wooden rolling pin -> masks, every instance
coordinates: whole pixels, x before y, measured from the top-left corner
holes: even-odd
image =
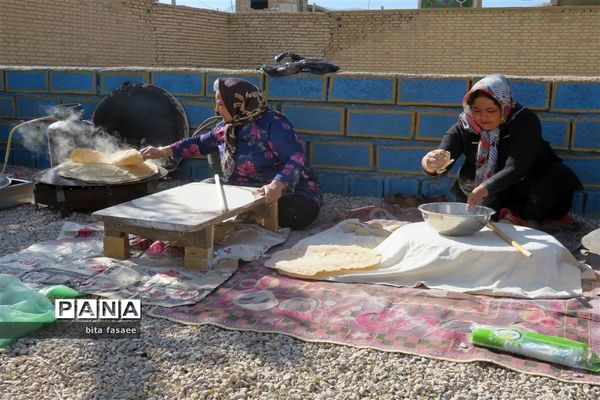
[[[224,188],[221,182],[218,174],[214,174],[214,178],[217,191],[217,196],[220,207],[222,212],[228,212],[229,210],[226,197]]]
[[[527,257],[531,257],[532,253],[526,249],[498,227],[492,222],[488,222],[487,227],[490,229],[498,236],[502,239],[520,252]]]

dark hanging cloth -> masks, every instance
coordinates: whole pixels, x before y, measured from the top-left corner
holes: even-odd
[[[262,65],[259,69],[260,72],[271,76],[285,76],[295,74],[302,72],[307,72],[315,74],[321,74],[332,73],[338,71],[339,67],[328,60],[324,58],[306,58],[291,52],[285,52],[278,55],[274,58],[276,64],[268,64]]]

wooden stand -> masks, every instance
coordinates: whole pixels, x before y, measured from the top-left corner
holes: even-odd
[[[278,231],[278,204],[279,203],[275,202],[270,204],[265,204],[259,207],[253,212],[258,218],[261,225],[267,229],[276,232]]]
[[[124,233],[119,233],[119,236],[113,236],[110,234],[105,233],[103,241],[104,251],[104,256],[107,257],[119,259],[125,259],[129,257],[129,239],[128,234]]]
[[[170,241],[184,247],[184,266],[205,271],[212,266],[213,246],[217,225],[227,219],[245,212],[255,213],[265,228],[274,231],[278,230],[277,202],[267,206],[263,197],[255,196],[255,188],[224,186],[230,207],[228,212],[215,210],[212,203],[197,204],[193,199],[201,199],[215,189],[213,184],[193,183],[101,210],[92,214],[94,218],[104,222],[104,256],[118,259],[127,259],[129,255],[129,233],[154,240]]]

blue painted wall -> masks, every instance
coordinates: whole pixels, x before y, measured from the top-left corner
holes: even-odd
[[[164,71],[166,72],[154,71],[151,78],[153,84],[162,88],[168,91],[175,96],[204,96],[205,92],[205,87],[204,74],[197,72],[183,72],[179,71],[175,72]]]
[[[85,118],[90,119],[97,104],[105,95],[126,82],[155,84],[171,92],[181,103],[187,115],[191,132],[205,119],[214,114],[213,80],[219,77],[234,76],[248,79],[268,94],[272,107],[285,113],[293,124],[325,191],[339,194],[382,196],[389,193],[421,194],[430,196],[443,193],[448,196],[457,167],[445,179],[433,180],[423,175],[420,169],[420,159],[427,151],[436,147],[446,129],[457,120],[465,91],[481,77],[434,77],[385,74],[360,74],[342,73],[327,75],[302,74],[278,78],[265,77],[254,71],[221,71],[197,69],[131,69],[91,68],[87,69],[6,67],[0,70],[0,157],[4,155],[10,129],[20,122],[45,115],[57,104],[74,102],[83,104]],[[600,79],[569,81],[548,77],[537,79],[518,77],[511,80],[517,100],[535,111],[540,117],[545,137],[580,177],[586,189],[578,194],[572,211],[585,216],[600,216]],[[26,148],[19,136],[15,134],[9,163],[41,168],[49,166],[47,150]],[[208,178],[209,172],[206,160],[185,160],[178,173],[196,179]]]
[[[96,79],[96,74],[92,71],[66,70],[61,70],[57,71],[50,71],[50,92],[55,93],[71,93],[96,94],[96,88],[97,84]]]
[[[461,105],[463,98],[469,87],[469,79],[435,79],[431,78],[427,79],[422,78],[420,79],[399,79],[399,93],[398,104],[413,105],[411,104],[424,105],[435,105],[454,106]]]

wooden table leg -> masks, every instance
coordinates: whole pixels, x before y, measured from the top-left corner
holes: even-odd
[[[198,269],[202,271],[208,271],[212,264],[213,256],[214,226],[210,226],[195,234],[194,235],[194,244],[198,244],[195,246],[185,246],[184,251],[184,266],[186,267]]]
[[[268,214],[264,218],[264,227],[272,231],[277,232],[279,228],[278,221],[278,202],[276,201],[269,205],[268,206]]]
[[[129,234],[120,229],[117,225],[104,222],[103,253],[105,257],[119,259],[123,260],[129,258]]]
[[[272,231],[277,232],[279,228],[278,221],[278,202],[274,202],[270,204],[265,204],[253,211],[255,215],[259,218],[262,226]]]
[[[103,253],[105,257],[123,260],[129,258],[129,238],[127,233],[110,233],[112,234],[105,233],[103,240]]]

